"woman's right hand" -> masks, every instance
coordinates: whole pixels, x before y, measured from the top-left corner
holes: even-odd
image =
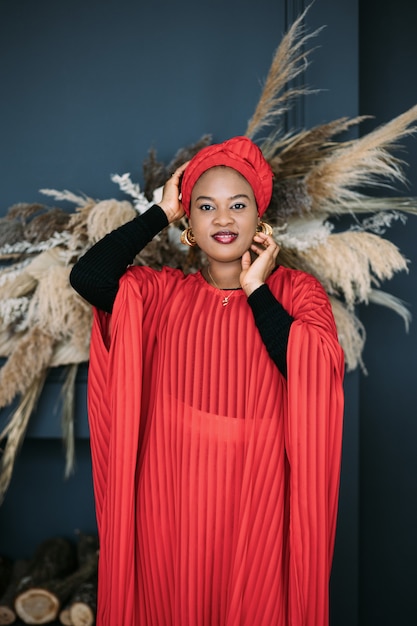
[[[189,162],[188,160],[178,168],[175,171],[172,175],[166,182],[163,189],[162,199],[159,203],[159,205],[163,210],[167,216],[169,224],[182,218],[185,213],[179,197],[180,195],[180,179]]]

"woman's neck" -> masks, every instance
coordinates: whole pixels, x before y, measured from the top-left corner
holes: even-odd
[[[240,280],[240,274],[242,270],[240,259],[235,263],[223,263],[210,261],[204,269],[204,273],[206,280],[215,287],[222,289],[235,289],[241,287]]]

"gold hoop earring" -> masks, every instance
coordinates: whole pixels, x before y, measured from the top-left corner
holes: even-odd
[[[259,221],[256,231],[257,232],[261,232],[267,236],[271,236],[273,234],[273,230],[271,226],[267,223],[263,221]]]
[[[180,239],[183,244],[188,246],[193,247],[196,245],[196,240],[191,228],[192,227],[188,227],[184,230],[183,230],[180,236]]]

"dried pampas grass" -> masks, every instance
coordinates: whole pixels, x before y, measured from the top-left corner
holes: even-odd
[[[304,218],[294,218],[285,225],[285,227],[273,229],[274,237],[278,244],[287,249],[292,249],[296,251],[305,252],[312,248],[315,249],[320,245],[326,245],[328,238],[332,231],[333,227],[329,222],[324,222],[317,218],[308,217]]]
[[[318,278],[330,295],[336,295],[344,299],[348,308],[352,309],[357,303],[368,303],[371,290],[375,285],[379,285],[381,281],[392,278],[395,272],[407,270],[407,262],[394,244],[372,233],[350,231],[329,235],[325,244],[321,244],[312,250],[304,251],[298,250],[297,259],[302,265],[304,269]]]
[[[304,20],[305,16],[310,7],[309,5],[299,16],[282,39],[274,55],[259,101],[249,122],[245,134],[252,139],[258,135],[265,127],[274,127],[274,136],[278,135],[282,129],[281,123],[283,115],[287,112],[293,101],[311,91],[306,86],[292,87],[291,83],[305,70],[308,63],[308,56],[312,51],[305,48],[307,42],[312,38],[318,35],[322,28],[318,29],[312,33],[305,33]]]
[[[0,441],[6,439],[7,441],[0,459],[0,504],[2,503],[10,483],[12,476],[14,467],[18,453],[22,445],[27,429],[30,418],[36,407],[37,402],[44,386],[47,370],[40,370],[37,377],[33,379],[23,394],[20,402],[12,417],[5,428],[0,434]]]
[[[89,212],[86,223],[87,227],[88,239],[90,243],[94,243],[116,228],[137,216],[137,213],[129,201],[105,200],[94,205]]]
[[[306,271],[317,277],[329,295],[348,372],[358,367],[367,372],[362,357],[367,333],[356,312],[358,303],[379,304],[401,316],[407,329],[412,319],[406,303],[381,290],[382,283],[391,279],[396,272],[408,270],[408,262],[397,247],[383,236],[394,222],[417,214],[417,198],[394,196],[391,189],[405,184],[404,163],[394,155],[400,141],[417,131],[417,105],[358,139],[340,139],[366,119],[364,115],[350,119],[344,117],[307,129],[284,130],[288,112],[295,99],[312,92],[300,79],[310,57],[308,46],[321,29],[308,34],[303,25],[308,6],[284,36],[275,53],[257,105],[244,133],[258,142],[274,173],[273,196],[265,217],[273,226],[274,235],[280,246],[279,261],[284,266]],[[0,223],[0,353],[7,360],[0,369],[0,410],[16,400],[17,404],[0,436],[0,440],[6,440],[0,466],[0,502],[7,490],[17,453],[25,436],[27,425],[43,387],[48,369],[56,367],[65,367],[62,401],[62,429],[66,452],[65,476],[75,468],[74,427],[74,404],[76,377],[79,365],[88,360],[93,309],[70,287],[68,277],[73,264],[96,241],[145,210],[161,196],[163,185],[174,170],[211,142],[211,135],[203,135],[199,140],[178,150],[168,164],[158,160],[155,149],[151,149],[143,163],[144,191],[127,173],[110,177],[129,199],[96,199],[66,190],[42,189],[42,194],[74,206],[71,211],[36,203],[15,203]],[[185,248],[179,241],[180,233],[188,222],[184,218],[159,234],[135,257],[134,262],[158,269],[165,265],[180,268],[186,273],[195,271],[205,261],[201,250]],[[376,193],[388,188],[392,197],[376,197]]]
[[[18,220],[5,218],[0,218],[0,248],[7,244],[12,245],[20,241],[24,238],[24,230],[22,222]]]
[[[405,184],[406,179],[401,167],[402,163],[390,153],[389,149],[395,149],[399,140],[407,136],[415,133],[417,129],[414,125],[417,120],[417,104],[406,112],[368,134],[356,140],[351,141],[337,149],[333,150],[332,154],[312,167],[310,171],[304,178],[309,194],[313,200],[313,209],[321,210],[325,202],[328,209],[338,213],[338,207],[346,201],[354,201],[357,197],[357,188],[381,186],[390,186],[395,183]]]
[[[0,282],[0,300],[4,301],[10,298],[18,298],[30,294],[34,289],[36,285],[36,281],[34,279],[28,272],[23,269],[19,272],[4,272],[4,273]]]
[[[211,135],[205,134],[198,141],[194,143],[179,149],[168,165],[157,159],[157,153],[155,149],[151,148],[143,162],[144,190],[144,196],[149,202],[153,201],[155,189],[161,188],[174,171],[184,163],[189,160],[203,148],[211,143]]]
[[[76,362],[68,366],[64,383],[62,389],[62,414],[61,419],[62,433],[65,449],[65,456],[66,458],[64,475],[66,479],[74,472],[75,466],[75,441],[74,424],[75,390],[76,378],[79,366]]]
[[[338,339],[344,351],[346,369],[348,372],[354,370],[359,366],[364,373],[367,373],[366,368],[362,359],[362,353],[364,348],[366,337],[366,331],[364,326],[353,310],[348,307],[336,297],[331,296],[329,297],[338,332]]]
[[[53,337],[36,326],[32,326],[23,336],[19,338],[13,350],[9,355],[7,360],[0,370],[0,409],[10,405],[16,396],[24,395],[38,377],[39,372],[48,369],[53,350]]]
[[[412,317],[411,313],[407,307],[407,303],[391,294],[385,292],[379,289],[372,289],[368,295],[368,299],[369,303],[376,304],[392,310],[403,319],[406,331],[408,332]]]

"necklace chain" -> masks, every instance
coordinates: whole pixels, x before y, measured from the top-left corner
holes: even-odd
[[[230,297],[231,297],[235,289],[231,289],[229,294],[225,295],[222,301],[222,306],[224,307],[228,305]],[[210,271],[209,266],[207,266],[207,271],[210,279],[215,287],[221,291],[224,291],[217,284],[212,275]]]

